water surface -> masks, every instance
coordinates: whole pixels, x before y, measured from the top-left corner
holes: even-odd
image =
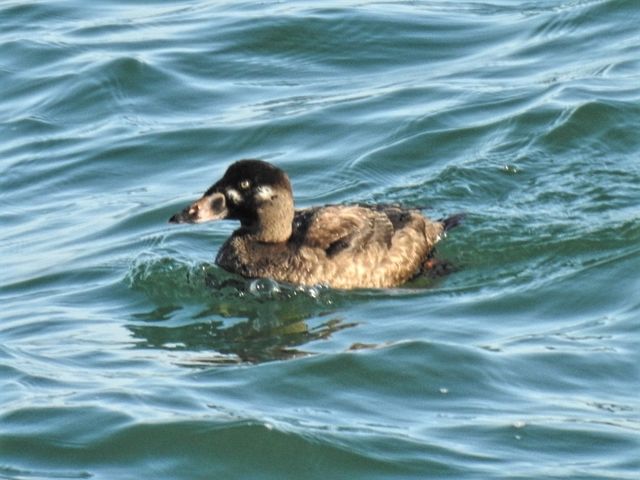
[[[639,346],[640,290],[640,4],[634,1],[303,2],[111,1],[44,1],[0,3],[0,271],[0,479],[29,479],[222,478],[520,478],[637,479],[640,472]],[[446,278],[420,279],[398,290],[345,292],[319,288],[303,289],[235,278],[211,264],[217,250],[236,225],[171,226],[166,220],[215,181],[233,160],[255,157],[272,161],[290,173],[298,207],[327,203],[394,202],[419,207],[434,218],[466,211],[466,222],[443,241],[438,254],[458,267]]]

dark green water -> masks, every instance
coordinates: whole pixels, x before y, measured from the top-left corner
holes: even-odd
[[[640,464],[640,1],[299,2],[4,1],[0,12],[0,479],[152,479],[505,478],[639,479]],[[423,207],[433,217],[466,211],[467,221],[444,240],[438,254],[458,265],[454,274],[388,291],[341,292],[238,281],[210,264],[234,223],[171,227],[166,219],[216,180],[231,161],[247,157],[266,158],[290,172],[298,206],[347,202],[396,202]]]

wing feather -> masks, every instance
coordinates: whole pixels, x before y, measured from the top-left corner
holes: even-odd
[[[305,244],[325,251],[327,255],[332,256],[347,250],[366,248],[375,242],[389,247],[394,231],[394,226],[388,217],[384,212],[362,206],[327,206],[317,210],[311,219],[305,237]]]

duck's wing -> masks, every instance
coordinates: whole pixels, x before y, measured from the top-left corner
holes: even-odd
[[[384,209],[359,205],[349,206],[337,205],[323,207],[301,211],[299,215],[301,231],[299,239],[306,246],[323,250],[329,257],[345,251],[354,250],[362,250],[376,244],[388,248],[397,226],[403,222],[394,222],[395,218],[391,218]]]

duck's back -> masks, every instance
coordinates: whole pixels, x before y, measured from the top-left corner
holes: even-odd
[[[257,242],[247,235],[236,232],[222,247],[216,260],[221,267],[247,277],[269,277],[279,281],[307,285],[325,284],[335,288],[382,288],[400,285],[418,274],[423,263],[444,231],[443,223],[430,221],[418,211],[395,206],[377,205],[331,205],[297,211],[293,223],[293,233],[289,242],[274,244]]]

